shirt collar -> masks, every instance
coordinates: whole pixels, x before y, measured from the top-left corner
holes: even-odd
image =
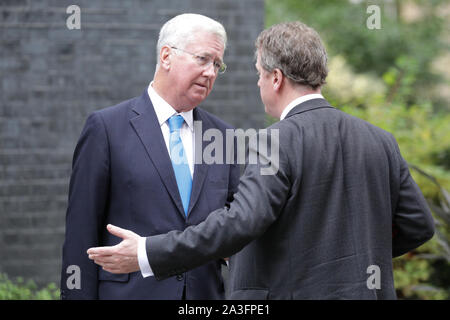
[[[148,94],[153,106],[159,122],[159,125],[162,126],[168,119],[174,115],[179,114],[183,117],[190,130],[193,132],[194,128],[193,127],[193,110],[188,111],[179,113],[168,103],[154,90],[153,86],[153,80],[148,87]]]
[[[297,98],[288,104],[284,110],[283,111],[280,117],[280,121],[284,119],[293,108],[300,104],[309,100],[321,98],[321,99],[325,99],[324,98],[321,94],[308,94]]]

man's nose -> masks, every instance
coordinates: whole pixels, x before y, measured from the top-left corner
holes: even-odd
[[[212,63],[207,64],[205,67],[203,74],[210,77],[214,77],[218,74],[217,73],[215,69],[213,61]]]

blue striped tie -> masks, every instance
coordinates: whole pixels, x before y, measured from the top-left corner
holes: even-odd
[[[168,121],[170,132],[169,144],[171,160],[177,183],[179,192],[185,213],[187,216],[192,187],[192,179],[187,159],[180,135],[180,129],[184,121],[183,117],[180,115],[173,115]]]

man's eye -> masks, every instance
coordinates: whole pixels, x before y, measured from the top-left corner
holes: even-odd
[[[197,59],[199,63],[204,64],[208,63],[209,59],[208,57],[202,56],[196,56]]]

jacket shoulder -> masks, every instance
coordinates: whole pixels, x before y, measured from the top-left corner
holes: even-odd
[[[208,121],[215,127],[222,130],[227,129],[234,129],[234,126],[224,121],[215,115],[199,107],[197,107],[194,109],[196,113],[197,111],[198,116],[201,120]]]
[[[121,102],[115,105],[100,109],[99,109],[95,111],[91,113],[93,114],[99,115],[103,118],[108,118],[112,116],[116,116],[121,115],[128,112],[135,102],[138,97],[135,97]]]

